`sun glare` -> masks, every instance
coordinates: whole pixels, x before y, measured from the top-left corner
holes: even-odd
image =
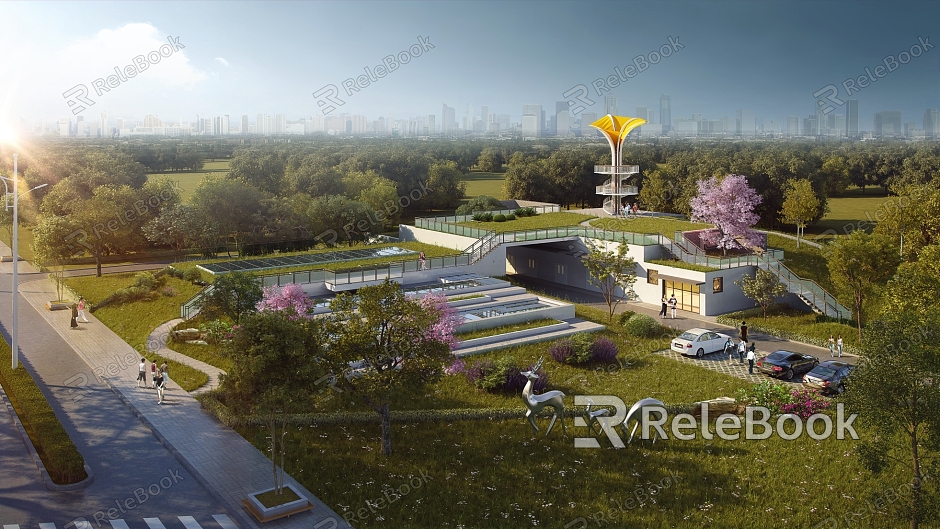
[[[15,128],[8,123],[0,122],[0,144],[15,144],[18,138]]]

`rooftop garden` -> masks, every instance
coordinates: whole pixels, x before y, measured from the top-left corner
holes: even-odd
[[[567,212],[557,212],[539,214],[534,216],[516,217],[512,220],[495,221],[468,221],[456,223],[457,225],[500,233],[507,232],[566,227],[577,227],[583,222],[595,218],[594,216]]]

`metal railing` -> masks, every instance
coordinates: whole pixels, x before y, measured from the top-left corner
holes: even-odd
[[[625,175],[630,174],[635,174],[639,173],[639,165],[623,165],[619,166],[607,165],[594,165],[594,172],[598,174],[621,174]]]
[[[788,269],[776,256],[765,254],[761,259],[761,268],[774,272],[791,293],[800,295],[822,312],[827,316],[841,319],[850,317],[852,313],[815,281],[801,278]]]
[[[618,191],[613,184],[606,184],[601,186],[596,186],[596,194],[609,195],[613,195],[616,193],[617,195],[630,196],[637,195],[639,192],[637,186],[629,185],[621,185]]]

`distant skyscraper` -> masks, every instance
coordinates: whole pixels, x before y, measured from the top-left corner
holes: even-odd
[[[649,123],[654,123],[654,110],[646,106],[636,106],[636,113],[635,117],[645,119]]]
[[[929,108],[924,112],[923,123],[923,127],[924,133],[927,138],[936,138],[940,132],[940,113],[938,113],[938,109]]]
[[[222,127],[220,133],[223,135],[230,135],[230,120],[229,115],[224,115],[222,118]]]
[[[61,137],[70,137],[70,132],[71,124],[69,118],[60,118],[58,124],[58,135]]]
[[[441,132],[445,135],[453,135],[456,130],[456,125],[455,108],[442,104],[442,119]]]
[[[483,106],[481,110],[481,114],[480,119],[482,122],[483,132],[487,132],[488,128],[488,124],[491,120],[490,121],[489,115],[488,106]]]
[[[605,95],[604,115],[618,115],[617,102],[617,97],[614,95]]]
[[[109,126],[108,120],[108,116],[107,112],[102,112],[100,119],[100,128],[102,137],[111,137],[111,132]]]
[[[599,134],[598,130],[590,126],[590,125],[598,119],[596,113],[592,113],[582,112],[580,115],[581,121],[580,128],[582,137],[594,137]]]
[[[426,132],[430,135],[436,134],[436,125],[435,120],[436,122],[436,116],[432,114],[428,116],[428,132]]]
[[[748,110],[741,109],[736,112],[736,134],[743,136],[753,136],[756,131],[756,119],[754,113]]]
[[[874,129],[873,133],[875,137],[884,137],[903,133],[902,132],[901,112],[897,111],[885,111],[874,114]]]
[[[857,137],[859,134],[858,115],[859,117],[858,103],[858,99],[848,99],[846,105],[846,134],[850,137]]]
[[[533,105],[523,105],[522,114],[522,135],[528,137],[536,137],[541,136],[543,127],[542,118],[543,114],[541,105],[531,104]]]
[[[248,134],[249,130],[248,115],[242,115],[241,120],[241,126],[240,133],[243,134]]]
[[[660,122],[663,126],[663,133],[667,133],[672,130],[671,103],[671,99],[669,95],[663,94],[660,98]]]
[[[792,137],[799,136],[799,120],[798,116],[788,116],[787,121],[787,129],[786,131],[787,135]]]
[[[803,120],[803,129],[802,134],[805,136],[814,136],[818,134],[818,116],[814,114],[809,116]]]

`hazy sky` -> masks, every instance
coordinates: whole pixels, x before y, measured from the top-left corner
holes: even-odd
[[[285,113],[290,120],[323,112],[312,93],[329,84],[336,85],[344,104],[333,111],[376,117],[392,113],[398,118],[441,113],[442,102],[456,108],[458,123],[471,102],[478,116],[483,104],[493,113],[508,113],[518,122],[523,104],[541,104],[549,116],[568,89],[583,83],[595,105],[588,111],[603,112],[603,99],[591,84],[633,64],[634,57],[668,49],[671,54],[606,93],[617,95],[620,115],[633,115],[638,104],[653,107],[659,121],[659,94],[671,95],[673,119],[700,113],[707,118],[734,117],[736,109],[751,109],[759,122],[806,116],[814,112],[817,91],[832,83],[839,91],[822,93],[843,101],[848,98],[842,83],[871,71],[884,76],[850,96],[859,100],[860,129],[871,130],[874,111],[897,110],[920,128],[925,108],[940,106],[940,40],[940,5],[934,2],[718,1],[555,2],[534,0],[514,2],[405,1],[365,2],[226,2],[0,2],[0,121],[76,118],[62,94],[78,84],[87,86],[92,104],[79,114],[96,121],[103,110],[111,117],[141,118],[148,113],[173,121],[228,114],[234,122],[241,114]],[[420,36],[429,43],[418,56],[348,97],[341,83],[383,63],[383,58],[418,45]],[[134,57],[158,51],[169,35],[183,45],[142,72],[97,95],[92,83],[134,63]],[[912,51],[921,55],[889,72],[874,69],[888,56]],[[834,112],[844,114],[844,106],[833,104]]]

